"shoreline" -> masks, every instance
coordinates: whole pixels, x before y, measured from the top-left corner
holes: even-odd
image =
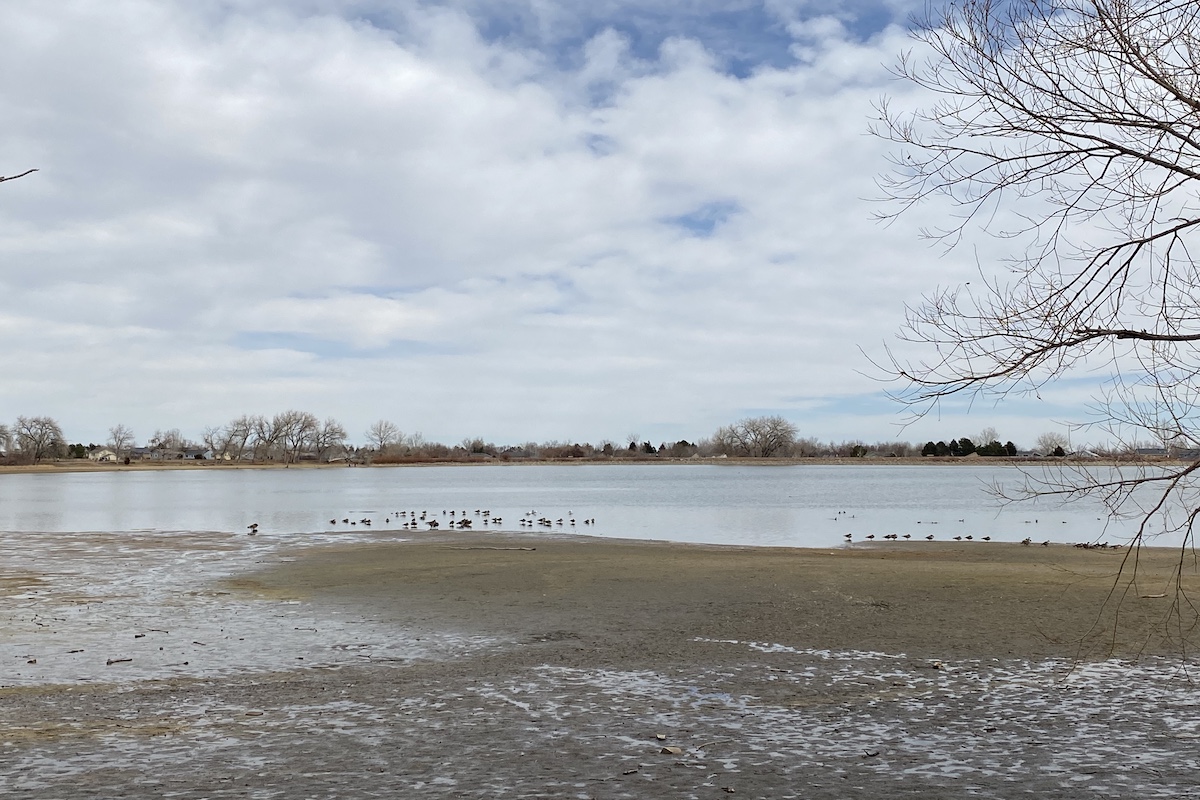
[[[788,466],[847,466],[870,467],[903,466],[990,466],[1019,468],[1048,467],[1052,468],[1185,466],[1193,462],[1174,459],[1148,459],[1121,461],[1094,459],[956,458],[951,457],[869,458],[716,458],[648,459],[627,458],[611,459],[481,460],[436,460],[378,464],[249,462],[191,461],[167,462],[97,463],[81,459],[65,459],[35,464],[0,465],[0,476],[8,474],[55,474],[121,472],[222,470],[283,470],[370,469],[456,467],[602,466],[655,466],[662,465],[783,467]]]
[[[33,796],[159,797],[244,794],[301,796],[540,797],[804,797],[819,800],[889,797],[1013,796],[1166,798],[1183,796],[1195,782],[1194,738],[1172,721],[1195,700],[1188,657],[1159,625],[1172,600],[1160,592],[1179,554],[1142,552],[1142,584],[1122,603],[1121,621],[1103,610],[1121,556],[1109,552],[999,544],[977,547],[940,543],[802,550],[591,539],[582,536],[443,532],[397,542],[286,547],[261,563],[209,584],[204,593],[238,609],[239,626],[216,631],[188,625],[164,606],[118,637],[104,640],[97,682],[5,688],[0,783]],[[123,671],[174,641],[194,665],[270,649],[278,655],[265,670],[249,665],[207,674],[139,680]],[[30,640],[45,636],[43,615],[27,622]],[[1183,588],[1198,589],[1193,569]]]

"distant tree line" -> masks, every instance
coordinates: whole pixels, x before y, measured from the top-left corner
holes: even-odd
[[[796,424],[778,415],[750,417],[718,428],[709,438],[654,443],[633,432],[618,440],[605,439],[595,444],[560,440],[500,445],[476,435],[451,445],[426,440],[420,432],[406,433],[394,422],[379,419],[362,434],[361,445],[352,444],[345,426],[331,416],[322,420],[311,412],[288,410],[272,415],[242,415],[220,426],[207,426],[196,441],[186,437],[177,429],[157,430],[140,446],[132,429],[121,423],[110,428],[106,443],[68,444],[57,421],[47,416],[18,417],[13,425],[0,424],[0,455],[5,463],[30,463],[65,458],[116,462],[198,460],[221,463],[301,463],[395,464],[436,462],[616,460],[666,460],[712,458],[781,459],[862,458],[1067,456],[1086,453],[1115,461],[1164,450],[1143,446],[1118,448],[1095,446],[1072,452],[1068,439],[1057,432],[1039,435],[1032,451],[1023,451],[1011,440],[1003,442],[992,427],[974,436],[927,442],[922,446],[900,441],[867,442],[859,440],[825,442],[800,436]]]
[[[948,444],[944,441],[928,441],[921,450],[921,456],[954,457],[961,457],[973,455],[997,457],[1012,457],[1018,454],[1018,447],[1011,441],[1002,444],[997,439],[977,446],[969,438],[964,437],[960,439],[951,439]],[[1056,456],[1064,453],[1055,453]]]

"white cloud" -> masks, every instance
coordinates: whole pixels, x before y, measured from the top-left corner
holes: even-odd
[[[930,207],[892,230],[868,219],[884,147],[864,133],[872,104],[882,92],[906,93],[881,66],[907,43],[895,28],[861,42],[837,26],[793,16],[804,60],[735,78],[701,42],[684,36],[665,39],[655,60],[633,53],[626,34],[600,24],[568,60],[521,41],[482,37],[468,7],[389,6],[387,28],[350,14],[378,10],[369,4],[243,2],[224,6],[124,0],[46,4],[29,0],[0,6],[1,173],[37,166],[42,171],[0,190],[2,374],[20,376],[0,386],[0,417],[54,412],[73,438],[97,438],[118,421],[143,434],[170,426],[194,433],[235,415],[299,407],[344,418],[352,433],[383,416],[447,441],[478,433],[494,440],[619,437],[634,427],[650,438],[699,437],[754,408],[790,409],[802,430],[823,437],[886,438],[891,430],[807,430],[804,409],[825,399],[877,392],[857,347],[873,347],[898,326],[904,301],[969,272],[968,255],[939,258],[911,236],[914,226],[941,213]],[[563,5],[532,4],[542,40],[580,29]]]

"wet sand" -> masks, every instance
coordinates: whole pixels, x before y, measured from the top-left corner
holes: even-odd
[[[583,642],[591,664],[666,657],[699,637],[782,642],[794,647],[877,650],[932,657],[1098,657],[1180,653],[1180,631],[1168,625],[1180,552],[1166,549],[1109,550],[983,542],[876,544],[826,550],[734,547],[491,534],[443,535],[402,544],[323,549],[305,558],[235,582],[238,587],[277,596],[346,604],[403,624],[521,637],[545,636],[546,630],[569,631]],[[1185,589],[1200,587],[1193,564]]]
[[[714,547],[495,534],[423,536],[412,542],[309,549],[291,561],[227,580],[224,589],[269,601],[291,600],[361,618],[399,638],[454,632],[482,644],[442,658],[376,659],[385,642],[361,641],[361,663],[331,668],[95,686],[26,688],[0,691],[0,792],[40,798],[100,793],[131,797],[311,796],[584,797],[989,797],[1179,797],[1195,791],[1200,714],[1180,666],[1188,664],[1186,635],[1172,616],[1177,551],[1142,550],[1135,583],[1116,579],[1126,552],[986,543],[929,543],[809,550]],[[1190,562],[1182,580],[1188,592],[1200,588]]]

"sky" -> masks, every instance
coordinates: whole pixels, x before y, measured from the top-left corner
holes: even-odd
[[[881,96],[913,109],[930,100],[888,72],[908,40],[909,0],[596,0],[586,3],[547,0],[414,2],[373,0],[8,0],[0,8],[0,175],[39,170],[0,189],[0,423],[35,414],[55,417],[70,441],[101,442],[118,422],[144,441],[157,429],[178,428],[191,439],[238,416],[297,409],[337,418],[358,442],[376,419],[448,444],[476,436],[492,442],[698,439],[744,417],[778,413],[821,441],[946,439],[992,428],[1021,445],[1084,415],[1087,387],[1065,381],[1034,397],[947,407],[916,422],[887,397],[876,360],[903,323],[905,302],[976,276],[994,241],[944,252],[919,239],[918,229],[953,212],[932,202],[887,226],[874,219],[889,146],[866,132]]]

